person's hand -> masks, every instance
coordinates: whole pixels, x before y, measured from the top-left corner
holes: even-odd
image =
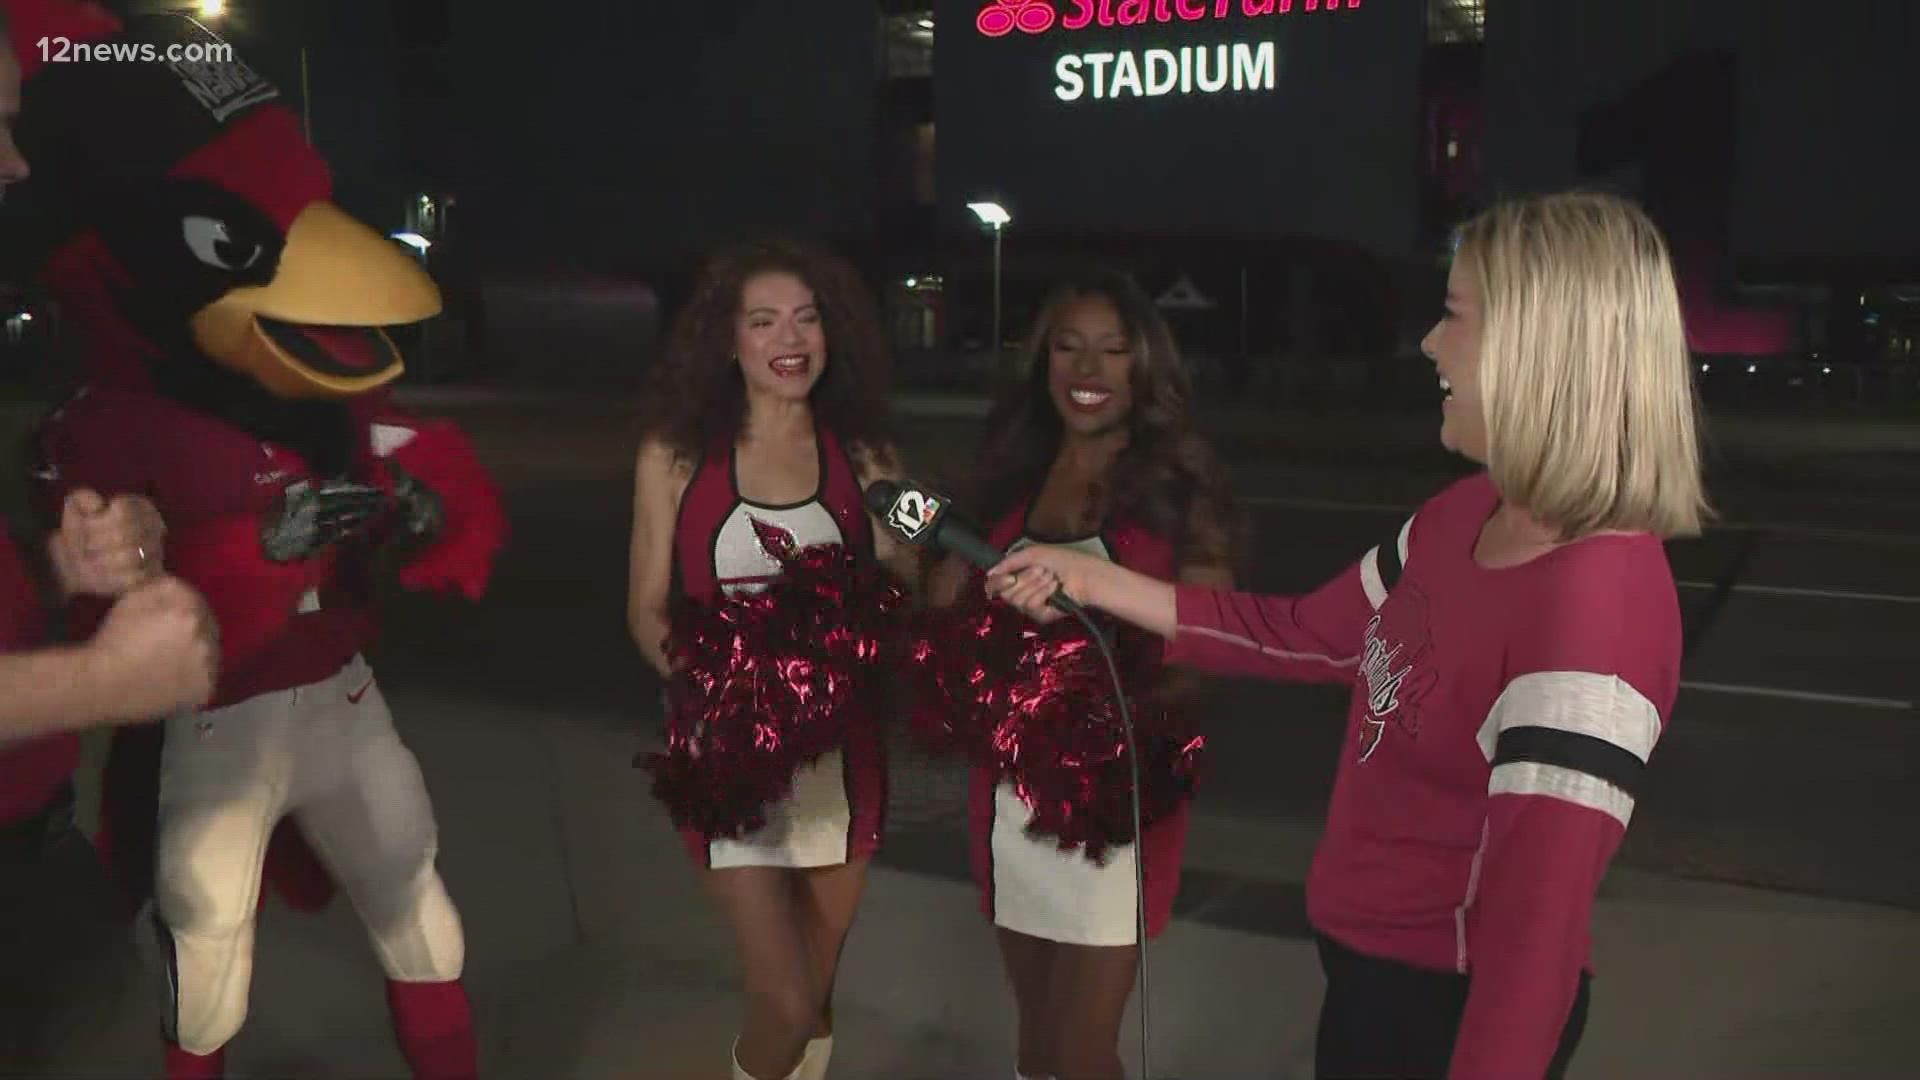
[[[91,489],[78,489],[67,496],[60,526],[48,541],[50,562],[64,596],[91,595],[113,598],[156,576],[161,571],[165,525],[154,503],[140,495],[119,495],[109,501]]]
[[[1047,603],[1058,592],[1083,605],[1089,602],[1095,576],[1106,563],[1098,558],[1066,548],[1037,545],[1025,548],[1010,555],[988,572],[986,586],[988,596],[1006,602],[1037,622],[1048,623],[1065,614]]]
[[[202,597],[182,580],[162,576],[137,587],[117,600],[87,648],[87,678],[102,696],[103,713],[118,720],[153,719],[181,708],[201,706],[212,698],[217,682],[220,655],[216,622]]]
[[[328,546],[339,543],[369,529],[390,507],[388,494],[376,486],[335,479],[322,484],[302,483],[288,488],[275,502],[261,528],[262,549],[267,559],[277,563],[305,560]]]

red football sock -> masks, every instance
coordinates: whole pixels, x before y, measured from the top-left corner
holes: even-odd
[[[199,1055],[188,1052],[169,1041],[165,1048],[165,1074],[168,1080],[220,1080],[224,1075],[224,1048],[216,1050],[209,1054]]]
[[[411,983],[388,979],[388,997],[397,1038],[417,1080],[477,1080],[477,1050],[469,999],[460,980],[432,983]]]

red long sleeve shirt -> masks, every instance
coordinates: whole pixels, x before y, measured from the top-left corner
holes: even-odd
[[[1589,922],[1599,881],[1625,833],[1639,776],[1669,716],[1679,683],[1681,624],[1673,578],[1660,542],[1647,536],[1594,536],[1517,567],[1487,570],[1473,561],[1473,548],[1499,497],[1484,472],[1455,484],[1425,504],[1394,537],[1311,595],[1289,599],[1178,586],[1178,630],[1168,660],[1223,673],[1354,684],[1346,746],[1307,886],[1309,918],[1317,930],[1364,954],[1472,976],[1449,1076],[1457,1078],[1541,1077],[1552,1059],[1590,952]]]

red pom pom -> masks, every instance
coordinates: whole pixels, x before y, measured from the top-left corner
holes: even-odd
[[[676,672],[669,686],[668,751],[636,761],[654,774],[653,794],[667,806],[677,827],[694,829],[708,838],[737,837],[765,825],[767,807],[790,793],[794,772],[880,723],[886,687],[880,675],[883,644],[896,638],[905,592],[883,568],[838,545],[820,545],[795,552],[769,542],[784,571],[765,590],[704,603],[677,596],[671,607],[667,655]]]
[[[912,651],[915,691],[911,717],[916,735],[936,749],[959,753],[1008,777],[1033,814],[1026,831],[1055,838],[1062,850],[1082,847],[1095,862],[1103,861],[1111,847],[1133,842],[1133,766],[1106,662],[1083,625],[1063,619],[1042,627],[1006,606],[981,599],[922,621]],[[1205,741],[1187,729],[1183,717],[1158,702],[1159,644],[1150,636],[1126,627],[1106,631],[1130,708],[1139,769],[1141,822],[1144,828],[1173,812],[1192,794]]]
[[[414,435],[390,454],[391,459],[439,497],[447,515],[440,536],[399,571],[400,584],[414,590],[458,590],[477,602],[485,593],[498,551],[504,546],[509,528],[497,489],[470,444],[456,427],[442,421],[413,425]]]

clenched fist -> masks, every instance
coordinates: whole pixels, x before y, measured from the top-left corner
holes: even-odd
[[[101,697],[102,713],[123,722],[151,719],[178,709],[203,705],[212,697],[217,683],[220,654],[215,620],[201,596],[178,578],[162,577],[136,587],[114,605],[88,647],[87,679]]]
[[[165,526],[154,504],[142,495],[119,495],[109,501],[93,490],[83,489],[72,492],[65,501],[60,527],[49,539],[47,552],[64,595],[119,596],[160,572]]]

